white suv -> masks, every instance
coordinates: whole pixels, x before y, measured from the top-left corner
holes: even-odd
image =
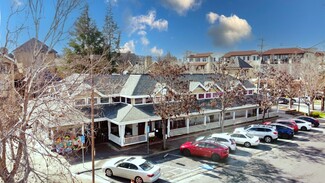
[[[206,136],[201,136],[197,138],[196,137],[196,141],[200,140],[205,139],[213,140],[214,141],[222,144],[228,147],[230,149],[228,150],[235,151],[236,149],[236,143],[235,141],[229,134],[225,133],[216,133]]]
[[[263,140],[267,143],[273,142],[271,141],[276,140],[278,139],[278,132],[277,132],[275,127],[274,126],[264,125],[249,125],[249,126],[237,128],[234,131],[234,133],[246,132],[251,135],[256,136],[257,136],[261,139],[265,139]]]

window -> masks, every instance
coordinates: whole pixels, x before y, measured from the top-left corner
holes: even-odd
[[[9,73],[9,70],[7,66],[8,65],[0,64],[0,73],[5,73],[5,74]]]
[[[136,98],[135,100],[135,104],[142,104],[143,103],[143,99],[141,98]]]
[[[213,149],[217,148],[217,146],[213,144],[207,144],[206,148],[207,147],[208,148],[212,148]]]
[[[113,99],[112,97],[113,103],[117,103],[120,102],[120,97],[113,97]]]
[[[129,168],[129,163],[122,163],[117,166],[117,167],[122,168]]]
[[[122,103],[126,103],[125,98],[126,97],[121,97],[121,101]]]
[[[147,161],[146,160],[143,164],[139,165],[144,171],[147,171],[153,168],[154,166],[151,162]]]
[[[253,90],[247,90],[247,95],[252,95],[253,94]]]
[[[131,99],[129,98],[127,98],[127,103],[130,104],[131,104]]]
[[[94,97],[94,104],[97,104],[98,102],[98,98]],[[88,103],[90,106],[91,102],[91,98],[88,98]]]
[[[199,99],[204,99],[204,94],[200,94],[198,95]]]
[[[109,98],[100,98],[100,102],[103,103],[109,103]]]
[[[206,93],[206,98],[211,98],[211,93]]]
[[[130,163],[129,165],[129,169],[136,170],[138,170],[138,167],[135,165]]]
[[[75,105],[85,105],[86,104],[86,100],[84,99],[76,99],[75,101]]]
[[[145,99],[145,103],[152,103],[152,99],[149,97]]]
[[[218,93],[213,93],[213,98],[217,98],[218,97]]]

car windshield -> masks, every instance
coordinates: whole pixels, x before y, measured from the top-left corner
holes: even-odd
[[[245,130],[249,128],[251,126],[247,126],[243,128],[245,129]]]
[[[143,164],[139,165],[144,171],[146,171],[151,170],[154,166],[151,162],[147,161],[146,160]]]

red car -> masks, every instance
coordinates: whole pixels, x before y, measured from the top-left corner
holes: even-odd
[[[202,141],[190,142],[186,142],[180,146],[180,152],[185,156],[189,156],[193,155],[194,156],[198,156],[210,158],[214,161],[216,161],[227,158],[229,155],[229,151],[228,147],[218,143],[214,141],[208,140],[200,140]]]
[[[295,133],[297,133],[299,129],[298,126],[295,121],[287,119],[279,119],[275,121],[277,122],[275,123],[278,123],[283,124],[292,128],[293,128]]]

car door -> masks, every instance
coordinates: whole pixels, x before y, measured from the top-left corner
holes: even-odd
[[[258,133],[257,128],[258,127],[253,127],[249,129],[248,128],[248,133],[254,136],[259,136],[257,137],[261,138],[260,135],[260,133]]]
[[[131,163],[129,163],[128,172],[127,178],[129,179],[133,179],[137,176],[141,176],[140,173],[141,173],[138,167],[135,165]]]
[[[129,177],[127,176],[129,171],[129,163],[123,162],[118,165],[117,166],[116,170],[112,173],[116,176],[127,178]]]
[[[193,150],[192,154],[196,156],[205,156],[205,142],[200,142],[194,145],[196,146],[193,148]]]
[[[242,134],[237,134],[237,136],[236,143],[240,144],[244,144],[246,141],[246,136]]]

